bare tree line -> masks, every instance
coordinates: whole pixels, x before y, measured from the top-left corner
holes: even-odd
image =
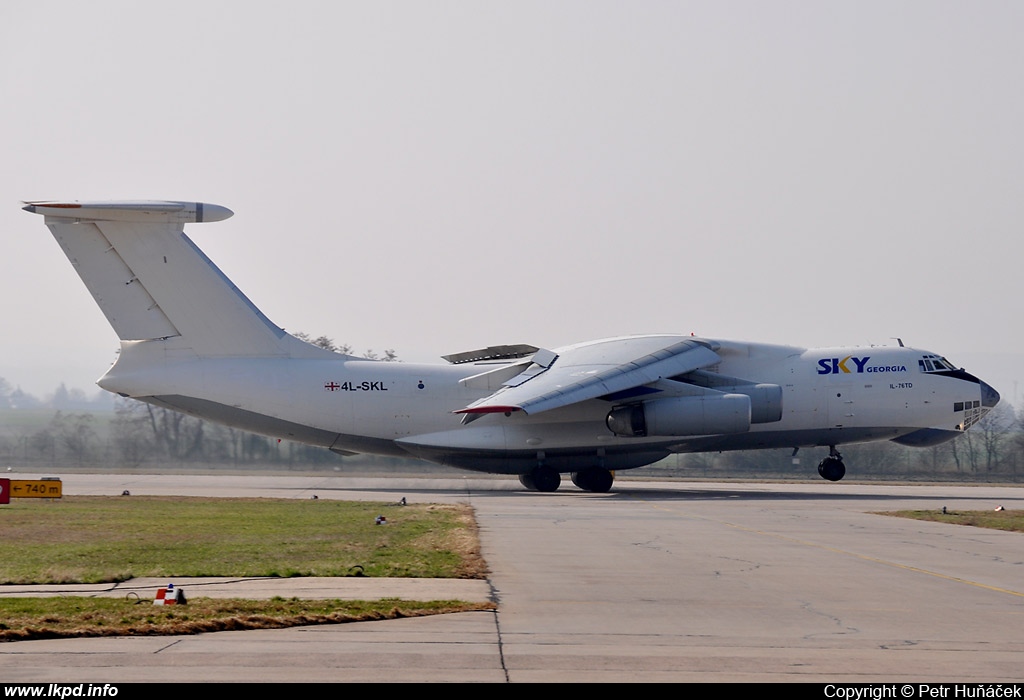
[[[109,467],[135,469],[168,465],[260,468],[323,469],[339,468],[348,460],[375,460],[394,465],[394,458],[343,458],[327,450],[253,434],[133,400],[118,399],[113,418],[95,413],[55,411],[44,424],[0,431],[0,466],[49,466],[67,468]],[[971,429],[954,440],[929,448],[904,447],[888,441],[840,446],[849,470],[848,477],[989,480],[1017,481],[1024,478],[1024,419],[1008,404],[1001,404]],[[683,476],[727,476],[807,478],[815,474],[816,463],[825,453],[823,448],[802,448],[797,454],[799,464],[794,464],[792,450],[765,450],[674,455],[651,467],[650,471]]]

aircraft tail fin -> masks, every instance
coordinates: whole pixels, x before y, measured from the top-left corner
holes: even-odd
[[[44,215],[47,225],[122,341],[181,339],[176,344],[191,348],[198,356],[277,356],[290,354],[298,341],[269,321],[184,233],[184,223],[223,220],[234,214],[224,207],[200,203],[155,201],[133,202],[27,202],[24,210]]]

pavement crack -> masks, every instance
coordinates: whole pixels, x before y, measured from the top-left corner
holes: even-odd
[[[177,639],[172,642],[164,646],[157,649],[153,654],[158,654],[176,645],[182,641],[181,639]]]
[[[506,683],[511,683],[509,673],[504,655],[503,640],[503,636],[501,628],[499,610],[495,609],[493,612],[493,616],[495,627],[500,666],[503,673]]]
[[[837,632],[828,633],[829,635],[836,634],[854,634],[860,632],[858,628],[850,626],[844,623],[840,617],[816,609],[812,602],[806,601],[800,605],[801,609],[813,615],[823,618],[832,622],[837,629]],[[806,636],[807,639],[814,639],[822,635],[814,633]]]

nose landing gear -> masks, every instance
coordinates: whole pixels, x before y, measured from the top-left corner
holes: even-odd
[[[833,444],[830,448],[830,454],[819,463],[818,468],[818,472],[821,477],[830,481],[839,481],[845,476],[846,470],[840,454]]]

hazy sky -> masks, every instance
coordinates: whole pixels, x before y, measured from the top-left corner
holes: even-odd
[[[0,297],[6,322],[0,352],[0,377],[40,395],[63,382],[89,390],[114,357],[117,339],[38,216],[20,211],[20,199],[181,199],[221,203],[237,213],[227,222],[189,226],[186,232],[277,325],[420,361],[491,344],[524,342],[549,347],[613,335],[665,331],[808,346],[904,342],[947,355],[1012,397],[1024,338],[1021,320],[1024,181],[1024,2],[479,2],[34,2],[0,3],[0,223],[3,233]]]

